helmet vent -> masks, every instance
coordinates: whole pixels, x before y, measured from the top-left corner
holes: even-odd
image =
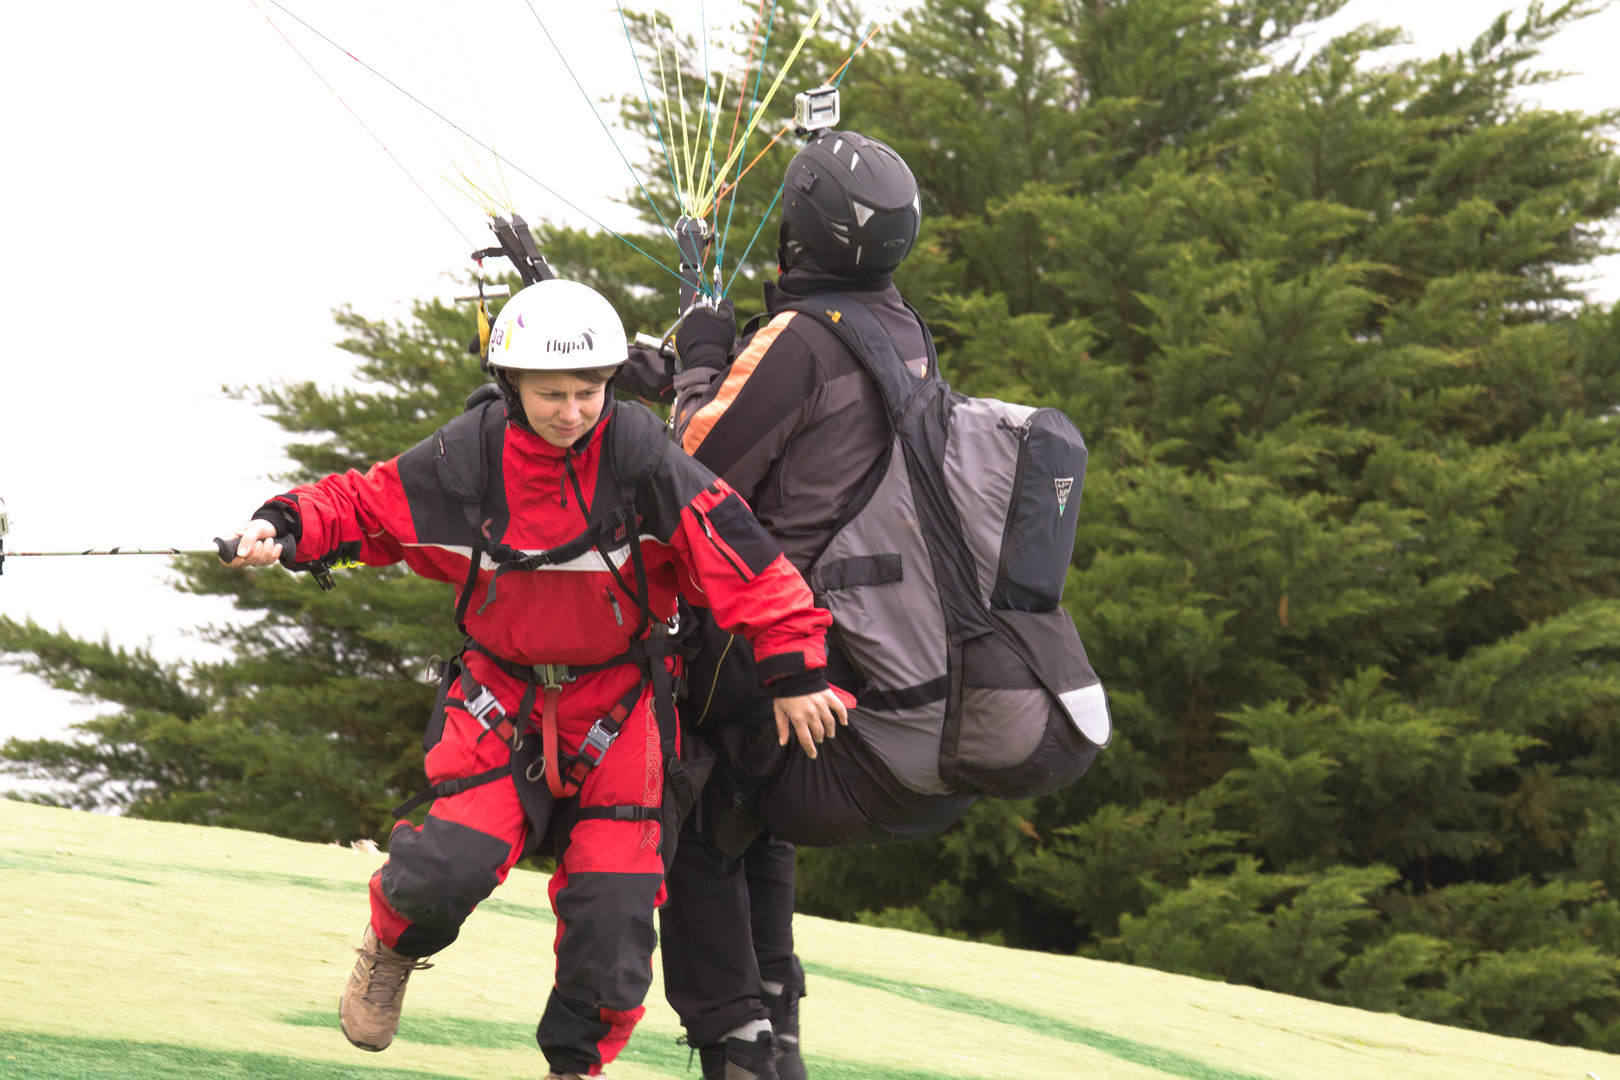
[[[876,211],[872,208],[865,205],[859,202],[852,202],[855,219],[858,227],[864,227]]]
[[[844,139],[840,138],[836,140],[836,141],[832,149],[832,152],[835,156],[843,144]]]
[[[853,153],[850,165],[850,171],[853,173],[859,161],[859,153]]]

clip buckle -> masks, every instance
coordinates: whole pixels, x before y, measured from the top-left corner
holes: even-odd
[[[592,768],[599,763],[621,732],[609,731],[603,719],[598,719],[589,730],[586,736],[582,739],[577,757],[588,760]],[[594,753],[587,754],[588,749]]]
[[[490,688],[481,686],[479,694],[465,703],[466,711],[475,717],[486,730],[492,730],[508,717],[507,711],[500,703]],[[499,713],[499,719],[493,723],[489,719],[490,713]]]
[[[538,664],[533,666],[534,673],[541,681],[541,685],[546,689],[560,690],[563,684],[577,682],[577,676],[571,675],[567,664]]]

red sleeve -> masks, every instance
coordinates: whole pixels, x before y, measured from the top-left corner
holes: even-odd
[[[745,637],[753,647],[761,684],[770,685],[785,680],[795,693],[808,693],[825,687],[825,635],[832,622],[829,612],[816,606],[808,585],[734,490],[718,479],[686,504],[670,543],[676,551],[682,591],[713,612],[718,623],[728,631]]]
[[[302,564],[333,556],[353,559],[374,567],[398,562],[405,556],[401,542],[414,542],[414,527],[395,459],[372,466],[364,475],[354,470],[328,476],[312,484],[302,485],[271,502],[291,508],[296,519],[296,560]]]

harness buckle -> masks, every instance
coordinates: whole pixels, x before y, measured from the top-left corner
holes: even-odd
[[[597,719],[581,742],[577,758],[587,761],[589,767],[593,768],[600,762],[607,751],[619,736],[620,731],[608,729],[605,719]]]
[[[488,687],[480,686],[478,694],[465,702],[465,710],[475,717],[486,730],[492,730],[508,717],[508,713]],[[498,713],[500,718],[492,723],[488,717],[493,713]]]
[[[541,686],[547,689],[560,690],[563,684],[577,682],[577,676],[570,674],[568,664],[538,664],[533,666],[533,671]]]

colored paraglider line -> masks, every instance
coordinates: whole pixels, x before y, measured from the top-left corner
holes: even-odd
[[[718,196],[722,198],[729,192],[733,192],[740,181],[765,155],[782,137],[795,129],[795,125],[790,122],[783,127],[748,165],[739,172],[737,180],[726,186]]]
[[[772,0],[770,20],[766,25],[766,32],[763,44],[759,49],[759,66],[756,71],[749,113],[751,120],[754,114],[754,106],[758,99],[758,93],[761,82],[778,0]],[[717,258],[717,266],[722,266],[736,203],[736,186],[734,182],[730,187],[732,196],[729,202],[725,229],[720,235]],[[758,42],[759,27],[764,15],[764,0],[760,0],[759,10],[750,44],[750,52],[743,77],[746,82],[748,68],[753,67],[754,47]],[[735,144],[742,111],[742,97],[739,93],[737,111],[727,151],[728,159]],[[748,137],[745,133],[743,144],[745,153]],[[718,197],[716,203],[718,223]]]
[[[495,196],[488,192],[458,167],[457,172],[460,178],[459,184],[447,177],[443,177],[452,188],[478,206],[487,216],[493,217],[504,208]]]
[[[464,128],[368,64],[288,9],[277,0],[266,0],[317,36],[421,107],[484,150],[500,158],[492,147],[478,139]],[[671,276],[684,283],[684,278],[659,260],[618,232],[612,229],[513,162],[513,169],[566,206],[572,209],[643,256]]]
[[[785,182],[779,188],[769,207],[761,219],[760,223],[734,269],[731,277],[727,282],[721,295],[722,299],[729,295],[732,287],[746,260],[765,225],[769,220],[785,189]]]
[[[768,110],[770,104],[828,7],[828,0],[822,0],[806,23],[763,100],[757,100],[757,84],[755,89],[756,103],[745,126],[743,143],[732,147],[720,169],[709,169],[709,175],[699,179],[697,159],[702,148],[702,117],[698,118],[695,132],[687,125],[688,106],[685,96],[679,52],[679,39],[671,20],[672,54],[675,64],[676,99],[680,109],[682,140],[680,148],[681,169],[687,184],[678,188],[683,214],[695,218],[707,218],[716,205],[721,191],[731,189],[722,182],[741,157],[749,137]],[[663,64],[663,52],[661,44],[658,49],[659,71],[667,112],[669,95],[669,80]],[[711,115],[711,153],[713,148],[713,119]]]
[[[399,168],[460,237],[471,247],[477,246],[462,230],[406,167],[313,64],[281,30],[258,5],[257,0],[250,0],[255,8],[277,34],[309,69],[333,94],[356,121]]]
[[[702,45],[704,84],[704,110],[710,121],[710,136],[709,149],[706,161],[706,169],[712,173],[713,163],[714,129],[714,116],[709,111],[709,102],[708,97],[711,84],[711,70],[709,58],[709,45],[706,16],[706,0],[699,0],[700,30]],[[714,102],[714,107],[717,112],[724,93],[725,81],[723,77],[719,93]]]
[[[738,174],[737,178],[720,191],[718,198],[725,198],[729,191],[735,199],[735,190],[740,181],[784,135],[793,129],[794,125],[790,124],[779,131],[759,154],[744,168]],[[873,26],[864,39],[860,41],[852,52],[834,73],[837,80],[833,85],[836,87],[858,53],[871,41],[882,26]]]
[[[630,33],[620,0],[615,0],[622,26],[648,110],[648,114],[659,140],[660,149],[670,172],[672,186],[679,198],[680,188],[676,177],[674,162],[664,137],[663,126],[659,124],[657,112],[652,103],[641,68],[639,59],[635,53],[634,41]]]
[[[647,199],[664,230],[673,243],[674,234],[638,175],[592,102],[589,95],[585,90],[530,0],[525,0],[526,5],[550,44],[564,68],[584,98],[592,114],[596,119],[639,188]]]
[[[871,42],[878,32],[882,29],[881,25],[874,22],[870,27],[869,31],[835,73],[832,85],[836,88],[840,85],[842,80],[856,56]]]
[[[754,116],[750,118],[745,134],[745,139],[757,126],[808,40],[815,27],[827,10],[827,0],[822,0],[806,24]],[[709,186],[697,194],[696,202],[697,216],[704,216],[717,197],[718,179],[715,185]],[[737,147],[731,153],[719,172],[720,177],[726,175],[741,156],[742,147]]]
[[[807,22],[763,101],[759,104],[757,112],[751,117],[745,130],[745,137],[755,129],[819,21],[827,10],[827,0],[821,0],[815,11]],[[742,147],[736,147],[732,151],[718,173],[714,183],[706,185],[702,191],[695,193],[695,216],[706,216],[708,210],[716,200],[721,177],[729,173],[742,153]]]

